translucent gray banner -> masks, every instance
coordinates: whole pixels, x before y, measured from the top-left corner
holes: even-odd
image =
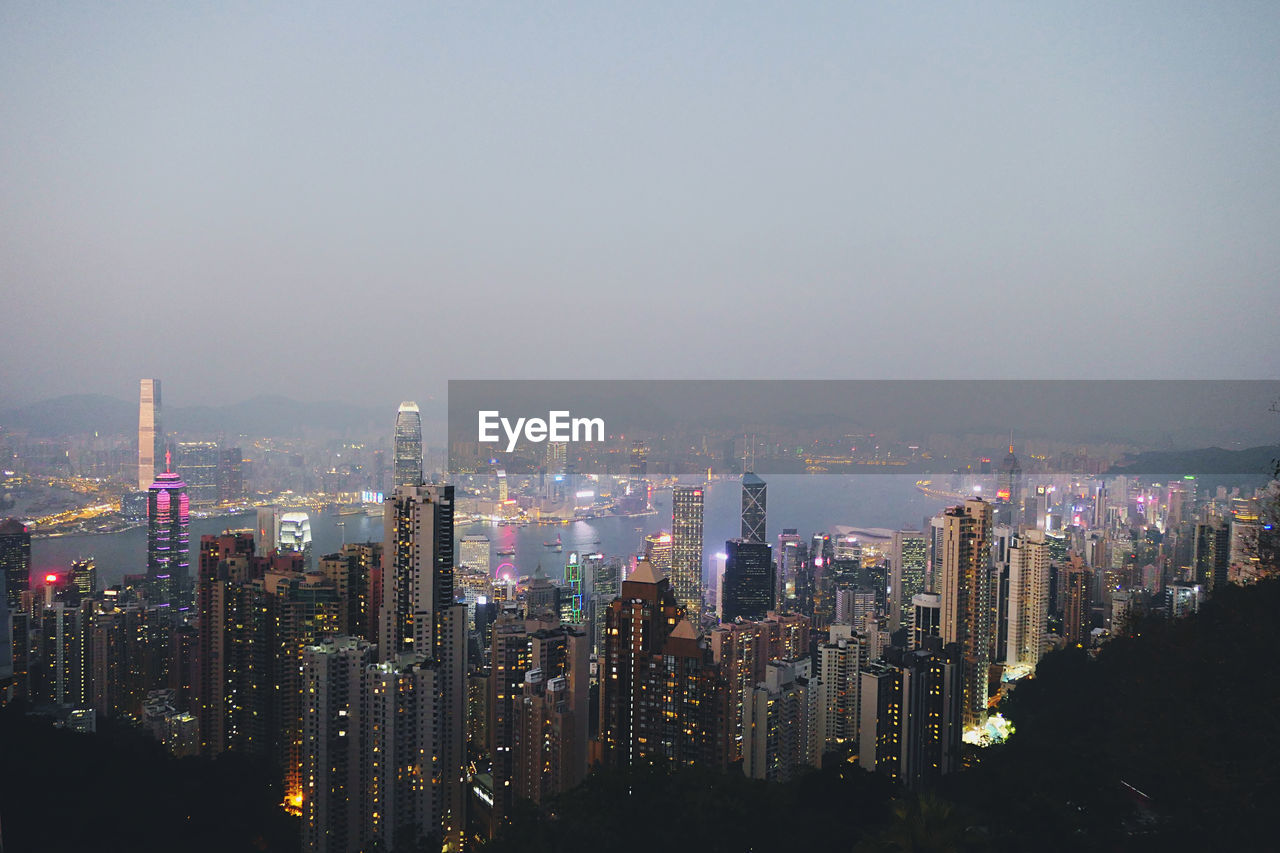
[[[1046,380],[802,381],[780,380],[537,380],[462,380],[449,382],[449,472],[530,475],[563,473],[655,477],[736,475],[748,470],[763,474],[995,474],[1012,451],[1023,473],[1269,476],[1280,453],[1280,382],[1268,380]]]

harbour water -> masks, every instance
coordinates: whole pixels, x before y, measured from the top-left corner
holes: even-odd
[[[882,475],[789,475],[768,479],[767,532],[772,543],[784,528],[796,528],[803,537],[841,524],[863,528],[919,528],[923,520],[949,503],[945,499],[925,495],[916,488],[914,476]],[[550,578],[562,577],[565,560],[574,551],[625,557],[642,551],[644,535],[671,527],[671,491],[663,489],[653,496],[654,513],[645,516],[596,518],[564,525],[497,525],[478,523],[458,526],[457,535],[484,534],[491,540],[493,568],[510,561],[520,575],[531,575],[539,564]],[[146,529],[140,527],[114,533],[37,539],[32,542],[33,575],[65,569],[75,560],[91,556],[96,560],[101,584],[112,585],[128,574],[146,571]],[[704,501],[704,554],[709,556],[723,549],[724,540],[740,535],[741,488],[736,481],[718,481],[707,486]],[[382,540],[382,517],[362,514],[340,515],[335,511],[312,515],[313,553],[318,556],[336,551],[342,543]],[[254,526],[253,513],[191,521],[191,544],[196,550],[201,535]],[[545,545],[559,536],[563,547],[558,551]],[[498,550],[514,550],[513,556],[498,556]]]

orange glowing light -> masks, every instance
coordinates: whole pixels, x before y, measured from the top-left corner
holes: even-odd
[[[288,814],[295,816],[302,816],[303,795],[300,791],[287,794],[281,805]]]
[[[46,584],[56,583],[58,579],[58,575],[51,573],[45,575],[45,580]]]

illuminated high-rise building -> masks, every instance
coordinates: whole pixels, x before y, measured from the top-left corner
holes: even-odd
[[[302,671],[304,705],[302,778],[306,781],[302,798],[302,830],[304,850],[314,853],[355,853],[363,848],[366,837],[364,814],[365,785],[363,735],[360,727],[365,698],[365,671],[374,661],[374,647],[366,641],[353,637],[330,638],[304,649]]]
[[[581,624],[586,620],[585,612],[583,586],[583,568],[582,563],[577,552],[571,552],[566,562],[564,573],[564,586],[561,591],[560,612],[560,621],[569,624]]]
[[[941,633],[944,644],[956,643],[959,647],[963,668],[963,718],[965,728],[981,726],[987,717],[988,681],[994,637],[995,621],[992,609],[991,505],[980,499],[974,498],[943,513],[941,574],[935,583],[941,604]]]
[[[240,607],[253,603],[241,595],[241,587],[253,579],[255,550],[253,537],[247,534],[201,537],[196,588],[196,604],[198,613],[197,666],[195,681],[196,710],[202,755],[216,755],[251,735],[234,719],[233,710],[241,707],[259,711],[245,694],[243,687],[247,674],[261,672],[265,680],[265,663],[258,650],[239,640],[251,636],[255,619],[247,618]]]
[[[585,776],[585,755],[579,748],[576,732],[580,730],[585,737],[587,730],[586,720],[580,720],[568,698],[571,683],[563,676],[548,677],[540,668],[527,672],[515,709],[514,770],[513,786],[518,797],[540,805],[558,794],[575,786]]]
[[[382,542],[345,543],[337,553],[324,556],[319,562],[319,570],[335,587],[339,601],[339,634],[364,637],[373,643],[377,638],[377,613],[381,602],[377,594],[377,580],[381,577]]]
[[[301,668],[304,711],[302,776],[306,782],[300,802],[304,851],[351,853],[372,849],[425,849],[426,838],[434,836],[437,844],[450,851],[461,849],[461,833],[452,829],[448,791],[439,765],[441,720],[447,715],[437,662],[407,652],[392,660],[376,663],[373,648],[363,639],[337,636],[304,648]]]
[[[860,690],[859,671],[869,662],[869,652],[866,638],[854,632],[850,625],[833,625],[829,630],[829,641],[818,646],[815,661],[815,677],[818,696],[818,730],[827,750],[845,743],[857,743],[860,723]]]
[[[699,621],[704,599],[703,580],[703,491],[701,487],[677,486],[673,488],[671,559],[671,579],[677,600],[686,610],[695,624]]]
[[[379,654],[383,661],[394,663],[409,653],[430,663],[435,712],[431,783],[441,805],[436,824],[447,848],[459,846],[463,827],[463,793],[466,727],[466,605],[455,601],[454,576],[454,491],[451,485],[400,485],[384,505],[384,537]]]
[[[749,542],[766,543],[766,509],[767,487],[765,482],[753,472],[746,472],[742,478],[741,538]]]
[[[526,674],[532,669],[529,640],[530,624],[516,614],[508,612],[500,615],[492,626],[492,638],[490,646],[490,674],[488,680],[487,725],[487,750],[491,759],[491,773],[495,781],[493,810],[495,822],[500,822],[509,811],[515,795],[510,783],[514,770],[514,743],[516,728],[517,697],[521,692]]]
[[[138,442],[138,468],[137,487],[139,491],[146,491],[156,479],[156,467],[164,453],[164,436],[160,421],[161,399],[161,384],[159,379],[141,379],[140,384],[140,396]]]
[[[894,533],[891,546],[889,575],[891,600],[892,604],[889,608],[890,628],[894,632],[912,618],[912,600],[914,596],[925,591],[928,559],[928,544],[925,535],[921,531],[899,530]]]
[[[1007,454],[1001,464],[997,477],[996,505],[997,523],[1017,525],[1023,510],[1023,499],[1022,470],[1011,441]]]
[[[913,790],[926,789],[936,784],[939,778],[959,767],[961,736],[960,715],[960,666],[934,640],[931,648],[908,651],[893,647],[885,650],[884,659],[867,664],[860,675],[861,718],[859,726],[859,765],[871,772],[879,772]]]
[[[770,545],[764,542],[744,539],[727,540],[725,550],[726,558],[723,582],[721,619],[728,622],[735,619],[762,620],[774,607],[774,569]]]
[[[13,621],[9,606],[4,572],[0,571],[0,707],[6,705],[14,697],[14,687],[15,659],[13,643]]]
[[[32,692],[36,701],[74,708],[91,708],[92,695],[90,682],[91,662],[88,650],[87,607],[70,606],[60,601],[56,601],[40,609],[37,639],[37,652],[31,671]]]
[[[775,598],[780,610],[792,609],[796,598],[797,576],[806,553],[803,540],[794,528],[787,528],[778,536],[777,569],[775,584]]]
[[[1028,530],[1020,536],[1014,537],[1009,549],[1009,577],[1007,614],[1008,624],[1005,660],[1010,665],[1036,668],[1043,653],[1047,627],[1049,571],[1050,559],[1043,531]]]
[[[30,589],[31,543],[30,533],[25,525],[17,519],[9,518],[0,522],[0,570],[4,575],[6,597],[10,612],[15,612],[21,608],[22,593]]]
[[[672,550],[673,542],[671,533],[666,531],[660,531],[645,536],[643,559],[651,563],[657,571],[664,575],[669,575],[672,567]]]
[[[217,476],[218,490],[217,500],[221,503],[230,503],[243,500],[246,496],[244,477],[244,461],[241,447],[224,448],[220,451]]]
[[[458,565],[488,575],[491,571],[491,543],[488,537],[483,535],[464,535],[459,544]]]
[[[296,553],[302,555],[304,567],[309,571],[312,567],[312,537],[309,515],[304,512],[293,511],[280,514],[274,546],[279,553]]]
[[[219,481],[220,453],[217,443],[201,441],[198,442],[179,442],[175,445],[173,467],[186,483],[191,506],[197,508],[206,508],[214,506],[219,500]]]
[[[1230,560],[1230,525],[1223,519],[1215,516],[1195,525],[1193,552],[1194,579],[1210,596],[1227,585]]]
[[[648,473],[647,464],[648,446],[643,440],[634,440],[631,446],[630,464],[629,471],[630,481],[634,484],[643,484]]]
[[[604,764],[623,768],[647,762],[668,762],[721,768],[726,764],[725,735],[728,711],[727,692],[717,667],[710,661],[710,650],[700,643],[696,629],[684,616],[667,579],[658,574],[648,562],[642,561],[623,582],[621,596],[611,603],[606,616],[606,642],[601,667],[601,736]]]
[[[622,572],[622,564],[619,558],[607,558],[602,553],[584,555],[584,573],[590,582],[591,615],[593,628],[593,646],[597,655],[603,654],[605,623],[605,615],[610,603],[619,595]]]
[[[787,783],[806,769],[820,767],[823,743],[818,728],[817,694],[811,679],[811,662],[807,657],[802,660],[777,660],[767,663],[765,679],[753,688],[744,707],[743,773],[750,778]]]
[[[512,785],[516,797],[540,803],[577,785],[586,776],[589,727],[589,637],[572,624],[552,628],[541,628],[529,634],[528,666],[521,691],[513,696]]]
[[[435,628],[444,611],[454,604],[454,518],[453,486],[416,484],[411,486],[399,486],[384,504],[383,597],[379,653],[385,661],[406,650],[429,654],[438,644]]]
[[[394,486],[417,486],[423,484],[423,454],[421,417],[418,405],[412,401],[401,402],[397,415],[394,436],[394,457],[393,466]]]
[[[1069,645],[1087,645],[1089,641],[1089,615],[1092,598],[1092,572],[1086,568],[1080,557],[1074,553],[1069,555],[1068,565],[1059,574],[1059,584],[1064,587],[1063,636]]]
[[[73,561],[71,566],[70,579],[80,596],[81,600],[86,600],[94,595],[97,590],[97,569],[95,560],[91,558]]]
[[[180,595],[186,588],[189,570],[189,502],[185,483],[178,474],[169,470],[166,463],[166,471],[156,476],[148,491],[148,552],[147,575],[148,596],[156,606],[177,608],[181,602]]]
[[[726,685],[728,708],[725,737],[727,761],[734,762],[742,759],[745,737],[743,729],[752,690],[765,678],[767,665],[771,658],[764,623],[752,621],[722,623],[711,630],[709,637],[713,661]]]

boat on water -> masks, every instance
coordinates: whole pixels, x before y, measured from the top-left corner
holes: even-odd
[[[496,550],[496,554],[503,557],[510,556],[514,556],[515,552],[515,548],[504,548]]]

